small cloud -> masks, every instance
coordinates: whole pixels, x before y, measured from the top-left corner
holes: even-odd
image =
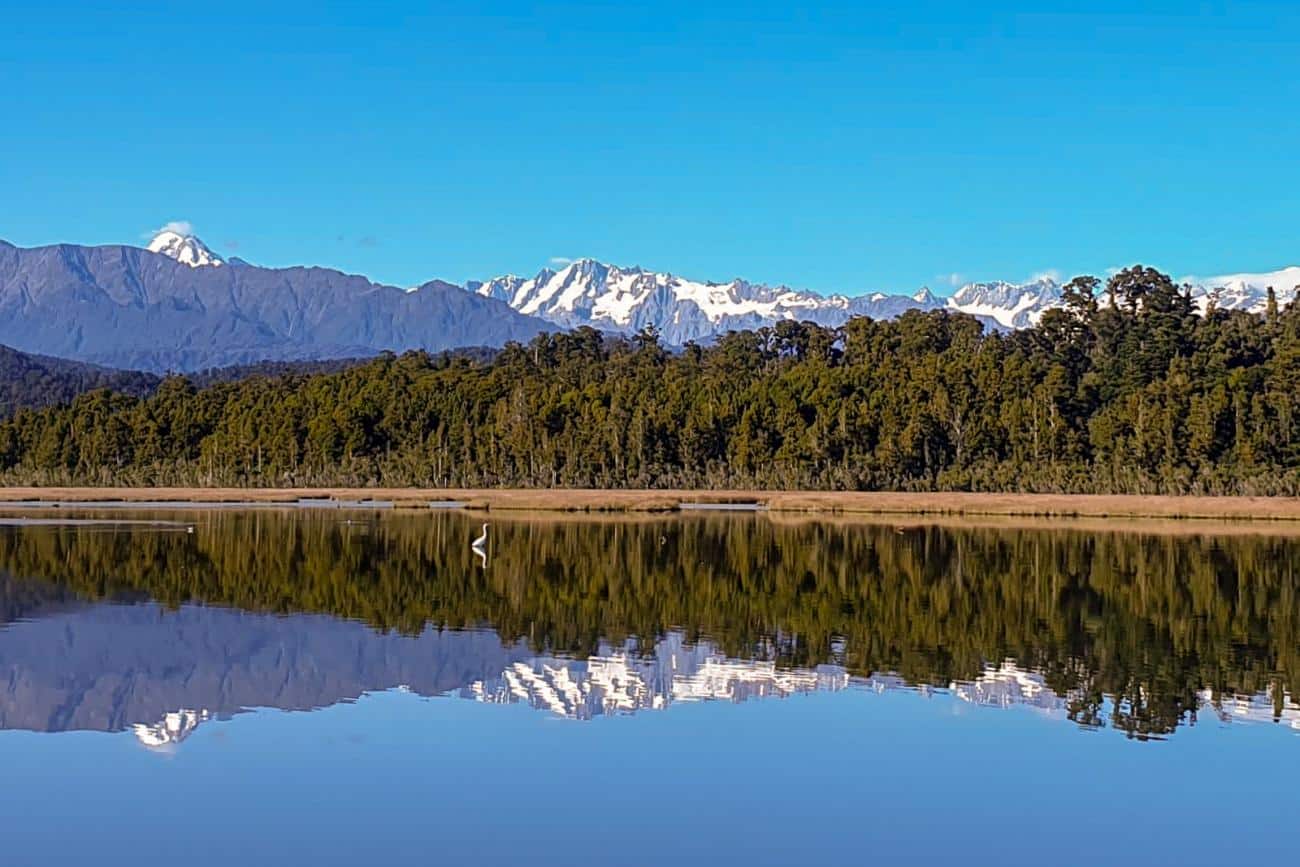
[[[957,287],[961,285],[965,282],[965,278],[963,274],[956,272],[941,274],[936,276],[936,280],[951,287]]]
[[[144,233],[141,237],[148,238],[152,238],[161,233],[166,232],[171,232],[182,235],[190,235],[194,234],[194,228],[192,222],[181,220],[175,220],[166,223],[153,231]]]
[[[1056,269],[1045,269],[1034,273],[1031,277],[1031,282],[1035,282],[1043,280],[1050,280],[1059,283],[1062,276],[1060,271]]]
[[[232,250],[237,250],[240,246],[240,242],[237,240],[226,240],[224,244],[225,249]]]
[[[554,256],[549,259],[549,263],[554,266],[563,267],[572,264],[574,260],[570,257]]]
[[[377,237],[371,235],[367,235],[357,239],[357,246],[365,248],[373,248],[381,245]]]

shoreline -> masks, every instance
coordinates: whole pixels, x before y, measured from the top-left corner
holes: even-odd
[[[151,508],[205,507],[396,508],[446,508],[476,511],[601,512],[751,511],[838,515],[885,515],[1119,518],[1219,519],[1251,521],[1300,521],[1300,498],[1108,495],[775,491],[709,491],[671,490],[354,488],[334,487],[261,489],[234,488],[0,487],[0,509],[100,506]]]

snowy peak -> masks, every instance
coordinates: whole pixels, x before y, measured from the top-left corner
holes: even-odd
[[[466,284],[469,291],[505,302],[523,314],[539,317],[565,329],[587,325],[608,332],[631,334],[652,325],[669,345],[682,345],[691,341],[707,341],[730,331],[767,327],[783,320],[809,321],[833,328],[858,315],[887,320],[913,310],[947,310],[975,316],[988,328],[1004,331],[1036,326],[1046,311],[1062,304],[1062,287],[1054,275],[1041,275],[1025,282],[999,280],[964,284],[949,297],[939,297],[924,287],[913,294],[823,295],[779,285],[759,284],[737,279],[722,283],[692,280],[671,273],[619,267],[587,258],[574,261],[559,270],[544,269],[531,278],[508,276]],[[1267,287],[1274,287],[1280,306],[1293,301],[1300,289],[1300,266],[1277,271],[1184,279],[1202,313],[1213,304],[1222,309],[1262,312],[1266,307]]]
[[[647,326],[655,327],[667,342],[678,345],[734,330],[753,328],[784,319],[809,319],[833,325],[860,311],[850,307],[873,302],[839,296],[828,298],[779,286],[772,287],[737,279],[723,283],[689,280],[670,273],[604,264],[592,259],[579,259],[557,271],[543,270],[531,279],[509,276],[467,284],[470,291],[506,302],[522,313],[541,317],[566,328],[588,325],[607,331],[633,333]]]
[[[200,239],[191,234],[185,234],[169,229],[164,229],[156,234],[146,247],[149,251],[164,255],[190,267],[219,266],[224,263]]]
[[[1021,284],[999,281],[965,284],[947,302],[950,309],[992,320],[1004,328],[1015,329],[1035,325],[1044,311],[1059,304],[1061,297],[1061,288],[1054,279],[1045,277]]]
[[[1267,295],[1269,287],[1273,288],[1279,304],[1283,306],[1296,299],[1300,289],[1300,267],[1290,266],[1277,271],[1257,273],[1243,273],[1202,278],[1193,276],[1183,278],[1182,282],[1192,286],[1192,295],[1203,312],[1212,300],[1219,309],[1242,310],[1256,313],[1263,312],[1267,306]]]
[[[506,276],[466,285],[470,292],[503,301],[522,313],[540,317],[565,328],[587,325],[607,331],[629,334],[652,325],[667,343],[676,345],[713,338],[728,331],[758,328],[784,320],[811,321],[824,326],[838,326],[854,315],[882,319],[893,318],[909,310],[951,309],[980,317],[991,327],[1006,329],[1025,327],[1036,322],[1044,309],[1059,302],[1060,286],[1046,278],[1019,285],[1005,282],[966,285],[951,299],[938,298],[926,287],[912,295],[876,293],[857,297],[842,295],[825,296],[780,285],[773,286],[736,279],[722,283],[687,279],[670,273],[608,265],[592,259],[579,259],[556,271],[545,269],[532,278]]]

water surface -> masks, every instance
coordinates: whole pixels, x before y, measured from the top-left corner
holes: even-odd
[[[70,522],[0,523],[0,756],[7,864],[131,863],[150,857],[190,863],[365,863],[392,858],[487,863],[1096,863],[1214,863],[1229,857],[1286,857],[1300,840],[1293,818],[1300,758],[1300,538],[1244,525],[991,526],[792,521],[764,515],[702,514],[656,519],[493,517],[485,557],[469,549],[482,517],[451,512],[348,513],[262,509],[159,514],[75,511]]]

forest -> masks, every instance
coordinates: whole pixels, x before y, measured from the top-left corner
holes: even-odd
[[[228,485],[236,486],[361,485],[788,489],[1282,495],[1300,495],[1300,308],[1280,308],[1273,293],[1264,313],[1197,308],[1188,289],[1155,270],[1135,265],[1105,280],[1080,276],[1066,285],[1063,307],[1048,311],[1035,327],[1009,333],[989,331],[975,318],[943,311],[909,312],[894,320],[853,319],[838,329],[791,321],[669,351],[649,329],[625,340],[585,328],[508,345],[494,356],[391,354],[338,370],[251,377],[202,385],[179,375],[166,378],[146,396],[99,388],[58,407],[20,410],[0,425],[0,479],[9,484]]]
[[[102,389],[143,397],[153,393],[163,381],[163,377],[148,372],[101,367],[97,365],[23,352],[0,344],[0,419],[7,418],[21,409],[36,409],[69,403],[82,393]],[[319,360],[272,361],[204,369],[189,375],[190,382],[197,388],[259,376],[278,376],[337,372],[364,362],[369,359],[346,358]],[[476,357],[491,357],[485,350],[475,348],[462,351]]]
[[[158,377],[148,373],[116,370],[67,360],[25,353],[0,344],[0,418],[6,418],[21,408],[37,408],[68,403],[81,393],[102,388],[136,396],[146,395],[158,384]]]

